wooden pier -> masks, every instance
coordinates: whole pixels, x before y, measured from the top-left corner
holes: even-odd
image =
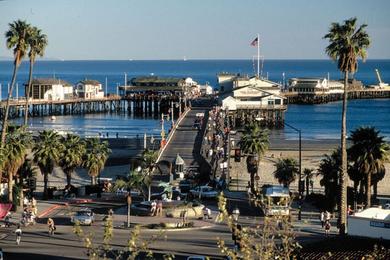
[[[76,115],[92,113],[102,113],[125,112],[138,116],[151,116],[160,117],[162,113],[167,114],[172,113],[171,109],[173,108],[173,114],[178,115],[180,111],[180,105],[183,112],[185,106],[184,101],[177,96],[174,95],[170,96],[139,94],[122,97],[115,95],[110,95],[107,97],[96,99],[86,99],[76,98],[64,100],[30,100],[30,108],[28,112],[30,117],[68,115]],[[9,118],[16,118],[24,116],[25,110],[25,99],[10,100],[10,109]],[[2,118],[5,111],[6,101],[1,101],[0,106],[0,118]]]
[[[343,97],[343,93],[325,94],[299,94],[295,92],[284,92],[284,94],[287,99],[289,104],[318,104],[325,103],[342,100]],[[390,98],[390,89],[361,89],[359,90],[356,89],[348,91],[348,99],[364,99],[385,98]]]

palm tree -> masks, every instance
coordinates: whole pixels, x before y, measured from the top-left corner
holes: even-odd
[[[42,57],[44,55],[44,51],[48,43],[47,37],[46,35],[41,33],[41,30],[35,27],[31,27],[29,32],[28,39],[27,37],[27,42],[30,48],[29,54],[28,54],[30,61],[28,87],[25,94],[26,98],[25,112],[24,119],[24,125],[27,125],[28,114],[29,108],[29,100],[31,88],[32,80],[33,68],[35,61],[36,57],[38,56]]]
[[[82,165],[83,160],[82,160],[86,150],[85,143],[79,136],[71,134],[67,134],[66,136],[61,138],[61,142],[63,143],[65,148],[61,157],[59,161],[59,164],[63,170],[66,175],[67,181],[67,186],[71,185],[72,174],[76,168]]]
[[[140,172],[135,171],[131,171],[127,179],[120,179],[116,180],[114,187],[114,190],[121,189],[125,189],[129,191],[129,192],[133,189],[140,191],[144,199],[147,198],[147,194],[145,192],[148,186],[150,181],[148,176],[145,175]]]
[[[303,174],[306,179],[306,196],[309,196],[309,184],[314,175],[314,169],[305,168],[303,171]]]
[[[44,176],[44,199],[47,199],[48,193],[47,189],[48,181],[48,175],[51,174],[56,164],[60,161],[62,154],[64,150],[64,145],[61,141],[60,137],[55,131],[51,130],[45,130],[40,132],[37,140],[33,148],[34,157],[34,161],[39,167],[41,172]]]
[[[352,145],[349,150],[351,160],[353,163],[353,167],[365,181],[366,186],[365,190],[366,194],[366,206],[367,208],[371,206],[371,194],[372,176],[379,173],[383,172],[384,167],[384,163],[388,158],[390,149],[389,145],[385,141],[383,136],[379,136],[379,132],[373,127],[360,127],[355,130],[351,132],[350,140],[352,141]]]
[[[142,166],[142,170],[147,177],[148,179],[148,201],[150,201],[151,197],[151,190],[152,182],[152,178],[151,176],[156,166],[156,161],[158,157],[158,156],[157,152],[146,149],[142,154],[141,161]]]
[[[3,147],[5,144],[5,139],[7,131],[8,117],[11,97],[16,79],[17,71],[20,65],[22,60],[25,56],[27,52],[28,48],[28,44],[27,40],[30,29],[30,25],[26,21],[18,20],[9,24],[9,30],[5,33],[6,39],[6,45],[8,49],[13,49],[14,57],[14,67],[12,79],[10,88],[8,94],[5,110],[3,117],[1,139],[1,146]]]
[[[336,149],[338,150],[333,151],[331,155],[324,154],[325,158],[321,160],[319,167],[317,171],[317,176],[322,174],[322,178],[320,181],[320,185],[325,187],[326,208],[332,211],[336,204],[337,199],[340,195],[339,190],[340,186],[339,186],[341,167],[341,149]]]
[[[32,141],[31,134],[25,131],[24,127],[20,128],[16,128],[9,132],[6,137],[5,149],[6,153],[6,160],[4,169],[8,175],[8,198],[9,202],[13,203],[13,191],[14,177],[17,173],[19,169],[23,164],[25,160],[26,154],[27,156],[27,151],[30,147]]]
[[[86,145],[86,153],[83,164],[83,167],[87,168],[89,174],[91,178],[91,185],[96,185],[96,177],[100,176],[100,172],[102,171],[111,151],[108,147],[109,146],[107,141],[102,142],[97,138],[92,138],[87,140]]]
[[[299,168],[297,166],[298,164],[296,160],[292,158],[285,158],[283,159],[279,159],[277,163],[275,163],[276,169],[274,172],[274,177],[279,180],[278,181],[279,183],[284,185],[285,187],[289,187],[290,184],[295,181],[296,177],[296,176],[299,172]]]
[[[347,160],[346,137],[346,118],[347,102],[348,80],[349,73],[356,73],[358,66],[358,58],[360,57],[364,60],[366,57],[366,49],[370,44],[370,40],[368,35],[365,30],[366,24],[362,24],[358,29],[356,23],[357,18],[352,18],[343,22],[345,24],[332,23],[329,32],[323,37],[329,40],[330,44],[326,48],[326,52],[332,60],[338,60],[338,67],[340,71],[344,73],[344,90],[342,110],[341,137],[341,157],[342,159],[340,179],[341,190],[339,214],[340,234],[343,235],[346,233],[347,199]]]
[[[262,156],[268,148],[269,144],[269,135],[268,130],[262,129],[256,124],[251,124],[246,128],[244,133],[240,140],[239,145],[243,153],[247,155],[247,168],[250,175],[250,183],[252,192],[254,192],[254,179],[255,173],[257,176],[258,168],[259,164]]]

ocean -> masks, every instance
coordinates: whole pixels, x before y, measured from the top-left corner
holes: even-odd
[[[191,77],[196,81],[202,84],[209,83],[212,87],[217,87],[216,73],[227,72],[253,75],[255,71],[255,63],[251,60],[171,60],[152,61],[124,60],[122,61],[37,61],[34,67],[34,77],[54,77],[66,80],[74,84],[85,78],[98,80],[104,85],[107,78],[107,88],[109,93],[116,93],[116,86],[124,84],[126,72],[128,80],[134,77],[147,75],[181,77]],[[47,118],[31,118],[29,124],[33,130],[52,128],[62,131],[71,131],[84,136],[92,136],[108,132],[110,136],[115,136],[117,132],[121,137],[128,137],[141,135],[145,132],[158,136],[161,128],[160,120],[153,118],[138,118],[125,114],[94,115],[74,116],[58,116],[55,121],[51,121]],[[302,130],[302,138],[315,140],[328,139],[338,139],[340,135],[341,102],[333,102],[328,104],[312,105],[289,105],[286,114],[286,122]],[[282,82],[284,72],[286,81],[293,77],[327,77],[328,73],[331,79],[339,79],[343,77],[337,69],[337,64],[329,60],[265,60],[262,66],[262,75],[276,82]],[[390,99],[375,99],[373,100],[353,100],[349,102],[347,127],[348,131],[352,130],[361,125],[375,126],[390,141]],[[383,81],[390,83],[390,60],[368,60],[364,63],[360,62],[355,78],[362,81],[364,85],[378,84],[374,69],[379,69]],[[0,82],[2,86],[0,96],[5,99],[7,91],[7,84],[11,81],[13,66],[12,61],[0,61]],[[23,84],[28,80],[28,62],[23,62],[17,75],[18,90],[14,90],[13,97],[24,95]],[[277,133],[288,139],[297,139],[297,133],[287,128]]]

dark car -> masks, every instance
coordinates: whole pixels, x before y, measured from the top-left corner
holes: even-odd
[[[158,193],[153,193],[151,196],[151,200],[163,200],[167,198],[167,192],[163,192],[165,191]],[[180,199],[183,197],[180,191],[178,190],[173,190],[172,193],[172,200],[177,200],[178,197],[180,197]]]
[[[151,216],[152,214],[151,210],[151,206],[150,202],[142,202],[140,203],[132,204],[131,207],[131,213],[132,215],[143,216]]]

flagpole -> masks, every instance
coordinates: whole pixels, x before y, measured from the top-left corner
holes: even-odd
[[[257,75],[259,79],[260,77],[260,67],[259,69],[260,65],[260,46],[259,42],[260,44],[259,34],[257,34]]]

